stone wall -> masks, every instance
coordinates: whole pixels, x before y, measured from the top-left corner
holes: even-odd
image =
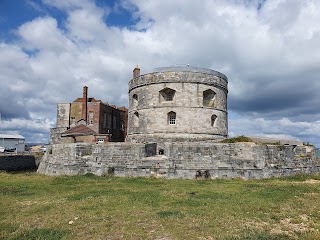
[[[163,140],[173,139],[179,141],[183,141],[183,139],[208,139],[225,138],[228,132],[227,111],[227,78],[222,74],[209,69],[200,69],[192,67],[182,68],[177,67],[175,68],[163,68],[163,71],[146,74],[132,79],[129,83],[129,117],[127,141],[136,142],[148,142],[156,139],[157,143]],[[169,113],[175,113],[176,118],[175,124],[169,124]],[[165,99],[166,91],[174,92],[170,100]]]
[[[62,133],[68,130],[68,128],[66,127],[59,127],[55,128],[51,128],[50,131],[50,144],[55,144],[62,143],[64,142],[61,136]]]
[[[2,154],[4,155],[0,155],[0,172],[1,170],[6,171],[15,171],[32,170],[37,168],[37,165],[35,156],[31,155],[24,155],[6,154]]]
[[[47,151],[38,169],[38,173],[49,175],[74,175],[90,173],[97,175],[134,176],[149,176],[169,178],[233,178],[254,179],[285,176],[301,173],[319,173],[320,169],[320,160],[315,158],[315,148],[304,146],[297,146],[259,145],[252,143],[238,143],[234,144],[212,143],[192,143],[185,142],[181,143],[164,143],[163,155],[155,155],[158,151],[156,144],[128,143],[88,144],[83,143],[51,145]]]
[[[69,124],[70,112],[70,103],[58,103],[57,106],[57,118],[56,127],[59,128],[65,128],[69,127],[70,123]]]
[[[127,175],[121,173],[124,169],[128,169],[124,172],[130,171],[130,169],[137,165],[137,161],[145,157],[145,148],[146,144],[116,143],[110,143],[106,144],[93,144],[85,143],[63,144],[57,144],[49,146],[45,155],[39,166],[38,171],[40,173],[48,175],[76,175],[80,174],[93,173],[97,175],[107,175],[114,167],[117,175]]]

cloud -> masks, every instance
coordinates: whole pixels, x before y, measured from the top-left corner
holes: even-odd
[[[25,118],[29,118],[29,114],[25,107],[24,98],[31,97],[31,87],[26,84],[26,80],[32,74],[32,70],[30,66],[27,62],[28,57],[17,47],[4,44],[0,44],[0,69],[1,73],[0,78],[1,85],[0,104],[0,112],[4,118],[10,118],[14,117],[21,116]]]
[[[37,49],[41,50],[45,52],[48,51],[52,51],[58,53],[72,49],[72,43],[58,27],[56,19],[49,17],[43,17],[41,18],[37,18],[30,22],[28,22],[19,27],[17,33],[21,40],[21,46],[27,49]]]
[[[239,135],[247,135],[252,136],[257,135],[262,136],[282,138],[295,139],[301,140],[305,142],[318,143],[318,137],[320,134],[320,122],[304,122],[302,121],[298,122],[292,121],[287,118],[283,118],[275,120],[270,120],[262,118],[241,118],[239,119],[233,119],[229,121],[229,125],[232,129],[231,134],[232,136]]]
[[[127,83],[131,79],[134,66],[139,63],[142,73],[151,72],[155,67],[185,64],[209,68],[223,72],[229,79],[229,96],[228,100],[230,127],[230,133],[271,134],[282,134],[304,139],[311,138],[320,144],[316,137],[320,117],[318,92],[320,88],[319,76],[320,52],[316,51],[320,40],[320,2],[309,0],[258,0],[254,1],[242,0],[204,0],[200,2],[180,0],[174,1],[165,0],[159,1],[123,0],[112,6],[99,6],[89,0],[69,0],[63,1],[53,0],[42,0],[48,14],[25,23],[16,29],[17,39],[0,44],[0,69],[1,73],[0,110],[6,119],[31,119],[30,121],[45,118],[48,123],[55,120],[56,102],[71,102],[81,95],[83,85],[89,85],[89,95],[116,105],[127,105]],[[108,16],[112,13],[116,14],[121,7],[130,13],[135,26],[117,27],[108,23]],[[50,7],[63,13],[64,18],[59,19],[50,14]],[[253,118],[255,123],[249,124]]]
[[[68,11],[66,12],[72,11],[76,9],[96,9],[96,7],[93,1],[87,0],[66,0],[62,1],[58,0],[42,0],[43,3],[50,6],[55,7],[61,10]]]
[[[12,118],[9,120],[5,120],[1,123],[3,128],[6,129],[6,132],[12,134],[19,134],[23,132],[23,136],[24,136],[27,142],[40,143],[48,143],[49,139],[49,137],[48,130],[52,127],[54,126],[54,122],[49,120],[45,118],[39,119],[33,118],[28,120],[19,118]]]

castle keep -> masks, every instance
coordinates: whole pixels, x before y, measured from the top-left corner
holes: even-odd
[[[227,137],[227,129],[228,125],[227,120],[227,77],[221,73],[208,69],[194,67],[188,65],[184,66],[180,66],[156,68],[153,73],[144,74],[140,76],[140,68],[134,68],[134,77],[129,83],[129,119],[127,140],[138,142],[154,142],[208,140]]]
[[[216,71],[187,65],[160,68],[156,68],[152,73],[141,75],[138,66],[133,70],[133,78],[129,83],[129,109],[115,107],[87,97],[87,88],[84,88],[83,97],[70,104],[58,104],[57,115],[57,127],[51,130],[51,143],[38,169],[39,173],[50,175],[73,175],[91,173],[96,175],[135,176],[174,178],[242,178],[246,179],[285,176],[300,173],[320,173],[320,160],[315,157],[315,148],[311,146],[304,146],[298,142],[284,142],[284,144],[238,143],[220,143],[228,135],[227,106],[228,81],[226,76]],[[122,142],[125,134],[127,124],[126,142]]]

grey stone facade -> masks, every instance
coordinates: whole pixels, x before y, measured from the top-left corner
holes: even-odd
[[[223,74],[209,69],[197,68],[189,66],[174,66],[176,67],[158,68],[152,73],[137,76],[129,82],[129,107],[128,132],[127,141],[136,142],[144,142],[157,141],[155,142],[202,140],[227,138],[228,127],[227,118],[227,79]],[[170,122],[170,114],[173,115],[175,122]]]
[[[69,144],[61,144],[51,145],[46,154],[38,169],[38,173],[49,175],[74,175],[92,173],[96,175],[135,176],[173,178],[188,178],[190,179],[198,177],[205,178],[233,178],[254,179],[285,176],[301,173],[317,173],[320,169],[320,160],[315,158],[315,148],[306,146],[293,146],[263,145],[251,143],[238,143],[234,144],[216,143],[197,143],[181,142],[179,143],[165,143],[164,155],[155,155],[157,147],[156,144],[132,143],[126,143],[92,144],[85,143]]]

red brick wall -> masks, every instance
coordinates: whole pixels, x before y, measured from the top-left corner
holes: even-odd
[[[100,134],[108,134],[108,133],[112,134],[111,141],[116,142],[123,142],[126,136],[127,122],[127,111],[120,110],[112,107],[106,104],[99,102],[88,102],[88,115],[87,119],[88,127],[96,132]],[[93,115],[93,120],[92,124],[90,124],[90,111]],[[104,126],[104,114],[106,114],[106,126]],[[123,130],[121,127],[121,122],[123,122]],[[111,127],[109,127],[109,120],[111,123]],[[111,120],[109,119],[111,115]]]
[[[111,138],[110,141],[115,142],[121,142],[125,141],[126,136],[127,132],[128,118],[128,110],[124,107],[116,108],[115,106],[111,106],[107,104],[100,101],[87,101],[87,120],[86,122],[88,127],[94,131],[99,134],[111,134]],[[76,122],[82,117],[83,107],[83,101],[75,102],[71,103],[71,112],[70,117],[75,117]],[[104,116],[106,113],[106,124],[104,124]],[[109,122],[111,122],[111,126],[109,126]]]
[[[100,121],[99,117],[100,115],[100,102],[88,102],[87,107],[88,108],[87,115],[87,126],[94,131],[98,133],[99,133],[99,129]],[[91,113],[93,114],[92,123],[90,123],[91,119]]]

